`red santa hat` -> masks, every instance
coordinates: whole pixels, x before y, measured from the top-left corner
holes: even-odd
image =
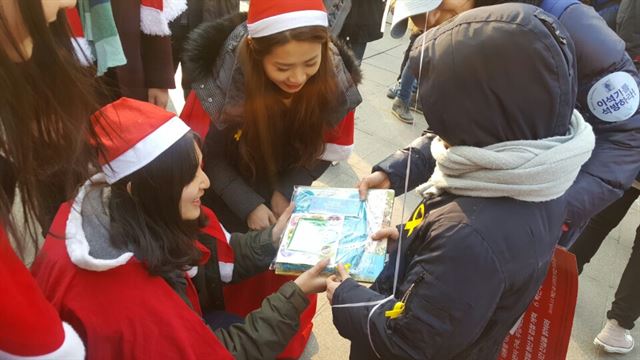
[[[169,23],[175,19],[187,9],[187,0],[140,0],[140,23],[142,32],[148,35],[165,36],[171,35],[171,32],[169,28]]]
[[[148,164],[185,135],[190,129],[181,119],[174,114],[149,103],[127,98],[123,98],[105,106],[92,117],[96,133],[103,146],[104,153],[99,160],[108,183],[111,184],[136,171]]]
[[[308,26],[328,26],[328,20],[327,13],[322,0],[254,0],[250,2],[249,8],[247,24],[249,36],[254,37],[261,37],[296,28]]]

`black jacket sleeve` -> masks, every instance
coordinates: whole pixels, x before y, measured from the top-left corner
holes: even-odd
[[[564,234],[560,244],[564,246],[570,246],[588,220],[622,195],[625,190],[630,186],[640,171],[640,110],[636,109],[635,114],[626,120],[614,122],[603,121],[591,111],[588,102],[589,92],[598,81],[615,72],[623,72],[631,75],[635,81],[636,85],[640,84],[640,78],[634,65],[625,51],[625,44],[606,24],[598,14],[591,7],[581,4],[567,8],[560,20],[569,32],[575,44],[579,76],[578,83],[577,108],[591,126],[596,136],[596,145],[588,162],[584,164],[576,180],[566,195],[569,203],[567,221],[570,225],[570,231]]]
[[[144,70],[145,84],[146,88],[171,89],[175,89],[175,84],[173,66],[173,61],[170,36],[153,36],[145,34],[141,34],[141,45],[142,61]]]
[[[572,187],[567,191],[568,207],[566,220],[569,225],[569,231],[565,232],[559,244],[563,246],[570,246],[581,231],[589,219],[621,196],[637,176],[640,171],[640,109],[636,109],[636,113],[626,120],[614,122],[603,121],[590,110],[588,103],[589,92],[598,81],[615,72],[623,72],[631,75],[638,86],[640,82],[640,77],[632,61],[625,51],[625,44],[606,24],[602,18],[590,7],[582,4],[578,4],[568,8],[561,17],[561,21],[571,35],[575,45],[579,76],[579,84],[576,107],[591,126],[596,136],[596,145],[588,162],[584,164]],[[430,154],[430,148],[423,139],[422,146],[412,146],[412,157],[409,184],[409,190],[427,180],[433,171],[435,162]],[[405,149],[394,154],[372,169],[387,172],[397,196],[403,192],[409,151]]]
[[[399,286],[402,295],[407,292],[404,313],[399,317],[392,319],[385,316],[385,311],[392,309],[397,300],[389,300],[379,306],[369,315],[374,307],[333,307],[334,323],[340,334],[353,342],[352,354],[374,353],[371,344],[375,347],[375,351],[384,359],[440,359],[451,358],[458,351],[468,346],[478,338],[492,314],[504,288],[504,277],[501,269],[491,250],[480,236],[470,226],[460,226],[455,232],[429,238],[429,245],[415,257],[408,266],[404,280]],[[348,279],[336,289],[333,300],[333,305],[370,301],[384,297]]]
[[[247,359],[275,359],[278,354],[282,352],[299,328],[299,317],[308,305],[309,301],[299,287],[291,281],[282,285],[278,292],[266,298],[262,303],[261,308],[250,313],[245,319],[245,324],[235,324],[227,329],[218,329],[213,332],[235,358],[240,360]]]
[[[248,185],[233,166],[226,158],[225,153],[225,131],[219,129],[212,125],[207,135],[205,147],[205,170],[207,175],[210,179],[212,188],[238,217],[244,220],[257,207],[266,201]]]
[[[373,167],[372,171],[382,171],[386,173],[391,183],[391,187],[395,192],[396,196],[403,194],[405,189],[405,181],[410,155],[411,159],[408,186],[407,191],[410,191],[428,180],[435,168],[435,161],[431,154],[430,146],[435,135],[428,133],[416,139],[404,149],[397,151]]]

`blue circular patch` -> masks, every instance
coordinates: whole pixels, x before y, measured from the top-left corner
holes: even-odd
[[[606,76],[593,85],[588,94],[587,100],[589,108],[594,115],[600,119],[607,122],[615,122],[627,120],[634,115],[638,108],[640,101],[640,96],[638,86],[633,77],[629,74],[625,72],[615,72]]]

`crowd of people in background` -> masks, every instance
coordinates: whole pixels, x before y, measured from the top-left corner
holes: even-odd
[[[327,292],[337,333],[351,342],[350,359],[497,359],[504,340],[520,320],[546,277],[557,245],[575,254],[579,274],[640,195],[640,2],[633,0],[251,0],[245,13],[239,0],[9,0],[0,2],[0,354],[0,359],[232,358],[245,359],[300,358],[310,338],[318,293]],[[354,136],[368,43],[383,38],[388,14],[392,38],[409,38],[396,83],[390,85],[391,113],[404,124],[415,124],[424,114],[426,133],[381,161],[357,185],[364,201],[369,189],[417,190],[423,211],[420,224],[379,229],[372,238],[389,241],[389,260],[371,288],[354,281],[341,263],[333,276],[324,275],[327,259],[298,276],[276,275],[270,268],[295,205],[291,200],[294,186],[313,184],[333,163],[348,159],[354,148]],[[640,315],[640,227],[604,327],[593,342],[609,353],[629,353],[635,346],[630,331]],[[186,104],[179,114],[172,113],[169,95],[179,65]]]

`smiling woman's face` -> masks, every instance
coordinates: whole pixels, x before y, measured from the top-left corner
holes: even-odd
[[[201,208],[201,198],[204,194],[204,192],[210,185],[209,179],[202,169],[202,166],[198,166],[196,173],[192,181],[183,188],[179,205],[180,215],[183,220],[196,220],[200,216]],[[196,143],[194,142],[199,163],[202,163],[202,154]]]
[[[300,91],[305,84],[312,76],[316,74],[320,66],[322,51],[322,44],[320,43],[305,41],[296,41],[292,40],[285,44],[274,48],[263,60],[263,65],[266,76],[281,89],[286,92],[292,94]]]

